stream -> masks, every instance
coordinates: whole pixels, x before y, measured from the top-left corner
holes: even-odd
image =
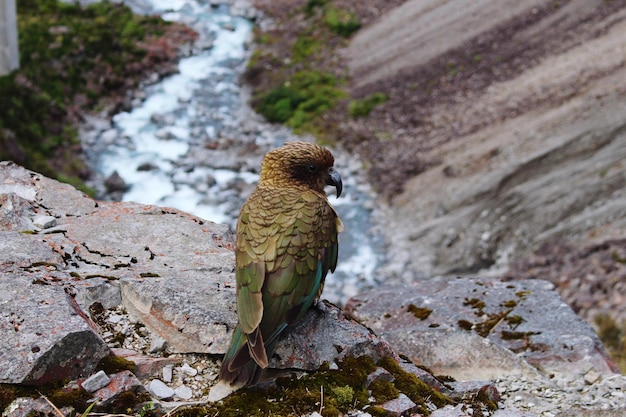
[[[233,12],[225,5],[212,5],[202,1],[180,0],[138,0],[125,2],[137,13],[159,13],[165,20],[183,22],[200,34],[192,54],[179,62],[178,73],[148,85],[135,95],[131,111],[116,114],[112,120],[91,120],[81,135],[92,164],[102,180],[117,172],[128,188],[116,198],[126,201],[172,207],[217,223],[226,223],[234,230],[239,209],[258,181],[261,159],[266,152],[291,140],[314,140],[309,137],[297,137],[289,129],[267,123],[248,106],[249,91],[238,83],[250,53],[249,45],[253,23]],[[359,160],[339,149],[331,149],[336,159],[336,166],[344,182],[344,193],[338,200],[333,193],[329,195],[330,202],[335,207],[346,227],[340,238],[340,255],[337,270],[327,278],[323,298],[340,305],[359,292],[377,284],[374,271],[383,261],[383,239],[376,233],[372,216],[376,196],[368,185]]]

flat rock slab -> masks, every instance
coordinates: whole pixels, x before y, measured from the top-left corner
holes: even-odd
[[[602,343],[589,324],[576,315],[560,298],[550,283],[539,280],[530,280],[506,282],[490,278],[459,278],[421,281],[408,285],[386,286],[361,295],[349,301],[349,309],[354,316],[389,342],[395,350],[430,368],[437,374],[447,374],[459,379],[488,379],[509,374],[532,372],[523,362],[529,363],[546,374],[559,374],[581,378],[592,369],[602,374],[611,374],[617,370],[608,356]]]
[[[229,344],[232,331],[237,323],[236,304],[234,290],[223,286],[234,285],[234,278],[231,271],[225,276],[213,276],[208,272],[184,273],[174,274],[141,280],[125,279],[121,282],[122,298],[123,304],[131,315],[135,316],[155,333],[165,339],[169,350],[180,353],[201,353],[224,354]],[[225,277],[226,281],[215,279]]]

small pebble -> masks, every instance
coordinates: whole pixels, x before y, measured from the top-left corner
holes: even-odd
[[[180,367],[176,369],[178,370],[185,374],[190,376],[194,376],[198,373],[197,369],[191,367],[189,364],[185,363]]]
[[[167,343],[165,339],[157,335],[153,335],[152,338],[149,350],[149,353],[157,353],[162,352],[166,349]]]
[[[152,395],[159,399],[164,399],[171,398],[175,393],[175,391],[164,383],[165,382],[155,379],[149,382],[148,390]]]
[[[173,367],[169,365],[167,366],[166,366],[162,369],[163,379],[164,382],[168,383],[172,382],[173,374]]]
[[[105,372],[101,370],[96,373],[92,375],[84,381],[82,382],[81,386],[85,391],[90,392],[94,392],[106,386],[110,383],[110,379]]]
[[[174,390],[176,396],[180,398],[180,399],[187,400],[192,398],[193,394],[192,389],[184,385],[181,385]]]
[[[33,224],[37,227],[44,229],[47,229],[55,226],[56,224],[56,218],[52,216],[48,216],[44,215],[43,216],[39,216],[34,219]]]

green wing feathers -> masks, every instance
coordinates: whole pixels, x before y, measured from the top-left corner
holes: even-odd
[[[239,322],[228,352],[225,356],[220,377],[227,382],[248,385],[257,381],[259,368],[266,368],[280,334],[289,325],[300,319],[321,294],[324,280],[329,270],[333,271],[337,263],[338,249],[337,234],[343,226],[324,195],[313,191],[266,189],[260,188],[255,191],[242,208],[237,227],[236,268],[238,314]]]

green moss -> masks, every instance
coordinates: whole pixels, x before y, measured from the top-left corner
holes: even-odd
[[[489,393],[489,388],[484,387],[479,390],[474,399],[473,403],[477,402],[484,405],[488,410],[493,412],[498,409],[497,402],[493,401],[492,397]],[[479,410],[480,406],[474,408]]]
[[[59,383],[43,387],[39,387],[11,384],[0,384],[0,410],[5,410],[10,403],[17,398],[24,397],[38,398],[44,396],[58,408],[65,407],[72,407],[77,410],[85,410],[88,406],[87,402],[92,396],[80,387],[68,388],[59,387]]]
[[[525,321],[525,319],[519,315],[508,315],[505,319],[505,320],[513,330],[517,328],[519,325]]]
[[[396,388],[392,382],[379,379],[380,380],[373,381],[369,388],[373,396],[378,404],[383,404],[388,401],[398,398],[400,391]]]
[[[350,406],[354,399],[354,389],[348,385],[340,386],[332,387],[331,390],[336,400],[337,404],[344,406]]]
[[[396,361],[392,358],[385,358],[379,361],[379,366],[381,366],[391,373],[395,379],[394,384],[397,389],[409,397],[414,403],[418,405],[418,411],[423,414],[429,415],[430,411],[427,406],[427,402],[431,402],[438,407],[442,407],[448,404],[453,404],[450,398],[435,390],[427,384],[420,380],[414,375],[404,371]]]
[[[351,36],[352,34],[360,29],[361,24],[357,16],[348,10],[331,7],[326,10],[324,21],[331,31],[336,34],[346,38]]]
[[[501,336],[503,340],[511,340],[528,339],[530,336],[538,334],[540,333],[536,332],[520,332],[503,330],[501,333]]]
[[[371,359],[366,357],[348,358],[338,364],[340,369],[332,370],[327,366],[316,372],[299,378],[295,376],[278,378],[274,387],[266,388],[248,388],[237,391],[218,403],[209,404],[205,407],[195,407],[178,410],[171,415],[178,417],[192,417],[210,415],[229,416],[254,415],[287,416],[308,414],[314,411],[318,412],[323,404],[321,415],[326,416],[336,416],[345,413],[354,408],[364,407],[369,404],[369,395],[365,387],[367,376],[377,368]]]
[[[218,402],[201,407],[195,406],[177,409],[170,413],[172,417],[199,417],[209,415],[218,415],[222,417],[232,417],[244,415],[265,416],[285,416],[302,415],[318,412],[325,417],[343,415],[355,409],[362,409],[367,406],[366,411],[375,416],[385,416],[389,414],[379,405],[399,397],[400,392],[406,395],[418,405],[414,411],[426,416],[430,414],[429,404],[441,407],[452,403],[452,400],[429,386],[413,375],[403,370],[394,358],[384,358],[377,364],[393,374],[395,381],[376,380],[370,384],[369,389],[365,389],[367,378],[377,367],[369,357],[349,358],[338,364],[338,369],[332,370],[327,366],[314,373],[299,377],[296,376],[277,378],[275,386],[264,388],[253,387],[240,390]],[[370,404],[370,396],[375,399],[375,404]]]
[[[388,411],[383,408],[379,406],[370,406],[366,411],[374,417],[387,417],[390,415]]]
[[[305,35],[300,35],[297,39],[293,46],[292,51],[292,58],[295,62],[299,62],[304,60],[308,58],[312,55],[317,52],[321,49],[321,44],[319,40],[314,37]]]
[[[138,409],[138,411],[143,410],[143,404],[151,400],[150,396],[146,391],[138,392],[132,390],[128,390],[119,394],[111,405],[106,408],[106,411],[110,413],[126,413],[130,410]],[[154,412],[151,414],[148,410],[147,415],[156,415]],[[146,413],[144,410],[144,416]]]
[[[61,388],[50,392],[47,396],[48,400],[54,404],[57,408],[68,407],[72,407],[78,410],[84,410],[90,405],[86,402],[91,398],[90,394],[80,387],[74,388]]]
[[[282,85],[264,95],[256,107],[257,111],[263,115],[268,121],[275,123],[285,123],[291,118],[298,107],[305,99],[299,91],[291,87]]]
[[[612,357],[620,369],[622,373],[626,373],[626,319],[619,324],[615,320],[615,319],[607,314],[600,314],[593,319],[596,326],[598,335],[603,342]]]
[[[103,370],[105,373],[110,374],[116,373],[124,370],[128,370],[134,372],[136,367],[135,363],[122,357],[113,355],[110,355],[100,360],[95,370]]]
[[[421,320],[424,320],[428,318],[432,312],[432,310],[424,307],[418,307],[414,304],[410,304],[407,309],[407,311],[411,313],[417,318]]]
[[[500,304],[500,306],[508,308],[512,308],[517,306],[517,301],[513,300],[506,300]]]
[[[156,273],[147,272],[145,273],[140,273],[140,277],[145,278],[153,278],[160,277],[160,275]]]
[[[465,298],[464,302],[463,303],[464,306],[469,306],[474,309],[478,310],[480,313],[484,309],[486,305],[484,301],[480,300],[477,298]]]
[[[355,100],[351,101],[348,105],[348,113],[352,118],[363,117],[368,116],[373,109],[375,107],[386,102],[388,100],[388,96],[382,93],[375,93],[361,100]]]

